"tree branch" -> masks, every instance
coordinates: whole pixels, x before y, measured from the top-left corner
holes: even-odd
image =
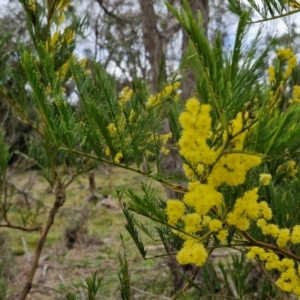
[[[103,10],[105,13],[106,14],[113,18],[114,18],[119,21],[121,22],[130,23],[131,23],[130,21],[122,18],[115,14],[111,11],[108,10],[103,4],[103,0],[96,0],[96,1]]]
[[[59,183],[56,189],[55,194],[55,201],[53,206],[49,214],[48,218],[47,223],[44,229],[42,230],[40,240],[39,238],[38,244],[35,251],[33,260],[32,262],[30,271],[27,277],[27,280],[23,288],[21,295],[20,294],[19,300],[25,300],[32,287],[32,284],[35,273],[38,266],[39,261],[42,250],[44,246],[45,241],[50,230],[50,229],[54,223],[54,221],[56,214],[59,209],[65,202],[66,198],[65,191],[65,187],[64,187]]]
[[[180,24],[174,19],[173,18],[170,22],[168,27],[160,33],[161,36],[168,41],[174,34],[180,30]]]
[[[27,232],[37,231],[41,230],[41,227],[40,226],[34,227],[29,228],[21,226],[13,225],[10,223],[6,224],[0,224],[0,227],[4,227],[9,228],[16,229]]]

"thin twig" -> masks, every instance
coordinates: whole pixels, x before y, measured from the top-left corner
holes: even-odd
[[[259,241],[255,240],[251,235],[244,231],[238,231],[252,244],[248,246],[257,246],[264,249],[270,250],[283,255],[288,258],[290,258],[295,260],[298,262],[300,262],[300,257],[294,254],[283,249],[281,249],[276,246]]]
[[[8,228],[17,229],[19,230],[28,232],[37,231],[41,230],[41,227],[40,226],[34,227],[29,227],[29,228],[21,226],[13,225],[9,223],[10,224],[0,224],[0,227],[4,227]]]
[[[128,20],[122,18],[118,16],[111,11],[110,11],[103,5],[102,0],[96,0],[96,1],[106,14],[113,18],[114,18],[119,21],[122,22],[128,23],[130,24],[132,23]]]
[[[41,230],[41,228],[40,226],[32,227],[28,227],[24,226],[14,225],[9,221],[7,213],[9,210],[12,204],[7,202],[8,195],[7,192],[7,186],[5,186],[4,191],[4,195],[3,200],[1,204],[0,212],[2,212],[2,216],[6,224],[0,224],[0,227],[10,228],[13,229],[17,229],[23,231],[29,232],[33,231],[37,231]]]
[[[247,24],[251,24],[260,23],[268,21],[271,21],[277,19],[283,18],[300,12],[300,9],[293,11],[291,11],[287,12],[287,13],[272,17],[259,20],[255,21],[251,21],[247,22]]]
[[[169,300],[172,299],[161,295],[156,295],[152,293],[142,290],[136,287],[131,286],[133,287],[131,287],[132,289],[144,294],[149,295],[153,297],[153,299],[164,299]]]
[[[74,149],[70,149],[62,147],[60,147],[59,150],[63,151],[77,154],[84,157],[103,162],[110,165],[116,166],[123,169],[137,173],[144,176],[152,179],[160,183],[164,186],[169,188],[176,192],[180,193],[184,193],[188,192],[188,189],[178,184],[174,184],[167,181],[161,178],[156,178],[152,175],[148,173],[146,173],[138,169],[133,168],[126,165],[119,164],[100,157],[94,156],[93,155],[78,151]]]
[[[160,254],[148,257],[145,257],[144,260],[151,260],[156,258],[167,257],[172,256],[170,255],[175,255],[178,253],[176,252],[170,252],[168,253]]]

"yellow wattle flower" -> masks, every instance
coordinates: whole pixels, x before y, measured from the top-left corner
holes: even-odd
[[[260,181],[262,185],[266,186],[270,184],[272,177],[272,175],[271,174],[267,174],[263,173],[264,174],[260,174]]]

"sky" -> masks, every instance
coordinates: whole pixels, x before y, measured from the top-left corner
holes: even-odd
[[[295,15],[290,16],[287,18],[285,18],[285,22],[279,19],[280,20],[269,21],[264,23],[264,30],[270,34],[273,35],[282,33],[287,32],[287,28],[286,23],[288,24],[294,22],[299,23],[300,26],[300,19],[299,14],[295,14]],[[16,5],[20,6],[19,5],[17,0],[0,0],[0,16],[6,13],[7,13],[8,10],[11,11],[15,8],[16,8]],[[82,4],[81,8],[78,9],[81,11],[88,10],[90,14],[96,15],[95,14],[99,8],[99,5],[90,5],[90,1],[86,0],[82,0]],[[259,25],[252,25],[250,31],[254,35]],[[93,37],[90,35],[88,35],[87,40],[87,42],[93,42]],[[233,26],[232,28],[233,32],[235,30]],[[257,3],[258,3],[262,2],[258,0]]]
[[[262,26],[264,34],[273,37],[287,32],[290,24],[294,22],[300,23],[300,19],[299,14],[295,14],[286,18],[283,20],[280,19],[272,21],[264,22]],[[92,29],[88,29],[86,33],[86,39],[80,43],[76,50],[76,54],[81,58],[86,55],[85,54],[83,49],[86,48],[90,49],[93,54],[94,52],[95,42],[95,38],[94,33]],[[82,12],[83,12],[87,9],[91,15],[98,14],[100,9],[98,4],[94,1],[86,0],[85,1],[81,0],[83,4],[79,8],[77,5],[77,9]],[[16,11],[16,6],[20,6],[17,0],[0,0],[0,16],[4,14],[8,11]],[[229,49],[233,46],[236,28],[236,24],[229,27],[230,33],[229,31],[227,42],[226,40],[226,45]],[[255,24],[250,26],[248,37],[249,41],[255,36],[259,28],[260,24]],[[92,1],[95,5],[89,5]],[[257,4],[262,1],[257,0]]]
[[[268,35],[269,37],[273,37],[287,33],[289,27],[293,22],[300,23],[300,19],[299,14],[295,14],[288,17],[283,20],[279,19],[271,21],[265,22],[262,24],[254,24],[250,26],[245,45],[250,44],[253,39],[256,35],[258,31],[260,26],[263,26],[263,31],[264,35]],[[83,49],[90,49],[92,56],[95,48],[95,39],[94,30],[90,27],[86,32],[86,38],[78,43],[78,47],[74,50],[80,59],[87,55]],[[76,7],[78,11],[83,13],[86,9],[92,16],[97,16],[100,11],[99,5],[92,0],[82,0],[82,5]],[[20,6],[17,0],[0,0],[0,16],[7,13],[9,11],[13,13],[17,11]],[[235,35],[237,24],[233,22],[232,26],[227,27],[229,31],[227,35],[227,39],[225,42],[225,47],[230,51],[232,48],[234,43]],[[108,66],[108,72],[115,75],[116,77],[123,78],[124,74],[113,63]],[[71,102],[76,102],[77,96],[75,93],[71,98]],[[175,61],[173,63],[176,69],[179,62]],[[265,41],[262,37],[262,43]],[[92,1],[93,5],[89,5]],[[181,48],[180,43],[176,43],[180,46]],[[105,56],[104,52],[101,54]],[[81,0],[76,0],[79,2]],[[256,17],[259,19],[259,16]]]

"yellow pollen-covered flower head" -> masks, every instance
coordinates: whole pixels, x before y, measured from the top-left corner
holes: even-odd
[[[260,174],[260,181],[262,185],[266,186],[270,184],[272,178],[271,174],[267,174],[263,173],[264,174]]]
[[[184,215],[185,211],[185,207],[183,202],[182,201],[170,199],[170,200],[167,201],[166,213],[168,218],[168,224],[172,225],[172,226],[176,224],[179,220]]]
[[[177,253],[177,259],[180,264],[193,264],[200,267],[201,266],[206,262],[208,255],[208,254],[205,248],[202,243],[200,243],[194,240],[187,240],[184,244],[183,248]]]

